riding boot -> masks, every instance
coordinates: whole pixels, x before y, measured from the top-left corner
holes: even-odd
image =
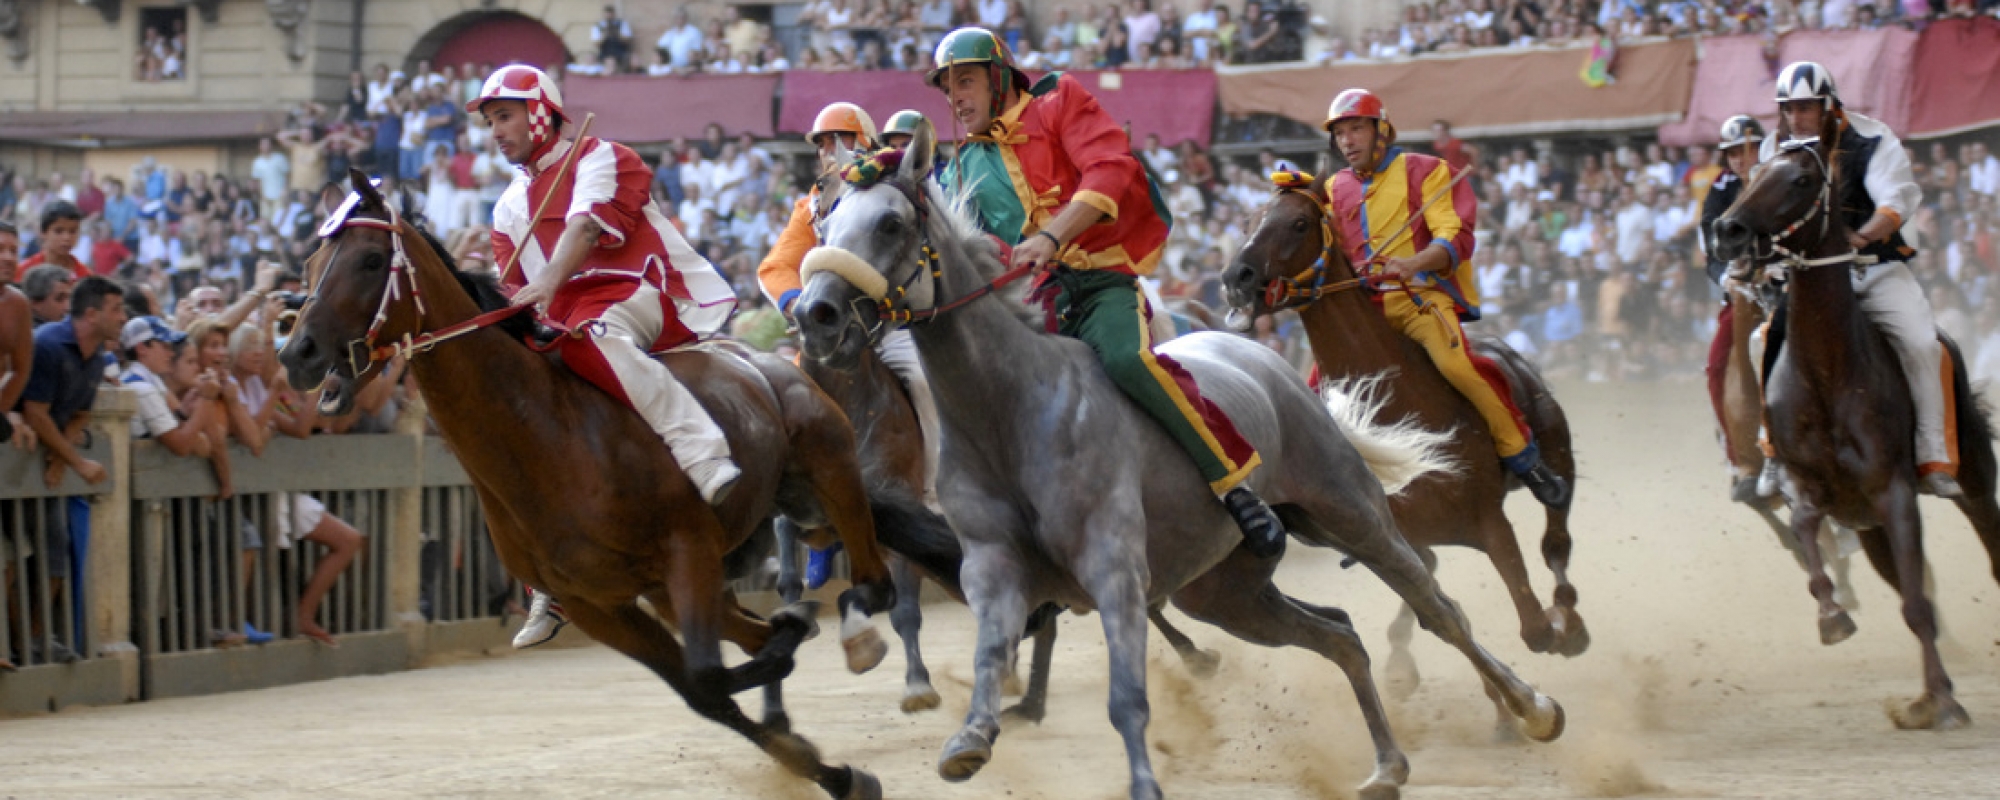
[[[1503,466],[1518,477],[1540,503],[1552,509],[1566,508],[1571,500],[1571,491],[1567,482],[1546,465],[1540,456],[1539,448],[1532,444],[1520,452],[1501,459]]]
[[[1239,486],[1227,492],[1221,500],[1243,533],[1245,549],[1258,558],[1274,558],[1282,555],[1286,546],[1286,531],[1281,520],[1271,508],[1248,486]]]
[[[512,641],[512,646],[517,649],[531,648],[551,641],[568,622],[558,606],[554,604],[552,596],[543,592],[534,592],[529,615],[522,627]]]
[[[1921,476],[1919,487],[1922,493],[1944,498],[1957,498],[1963,496],[1963,491],[1958,482],[1949,474],[1942,472],[1932,472]]]

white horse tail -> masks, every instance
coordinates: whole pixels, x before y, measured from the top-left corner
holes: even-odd
[[[1366,377],[1328,380],[1321,385],[1321,396],[1328,412],[1342,433],[1356,449],[1388,495],[1395,495],[1417,479],[1432,472],[1453,473],[1461,466],[1446,452],[1454,430],[1434,431],[1423,427],[1413,419],[1408,417],[1390,424],[1375,423],[1374,418],[1386,402],[1385,373]]]

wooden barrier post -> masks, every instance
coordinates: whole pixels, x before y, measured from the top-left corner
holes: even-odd
[[[93,435],[108,441],[110,460],[104,464],[112,487],[109,493],[92,498],[86,588],[91,594],[88,619],[89,639],[96,648],[95,656],[121,661],[126,699],[137,699],[140,695],[139,652],[133,636],[133,541],[131,475],[132,441],[130,423],[136,412],[136,394],[123,388],[102,387],[90,412]]]
[[[396,421],[396,434],[408,440],[416,466],[416,478],[404,486],[389,490],[389,538],[384,549],[387,562],[384,574],[388,617],[387,621],[392,627],[405,633],[413,666],[427,656],[430,650],[428,622],[421,609],[423,579],[422,558],[424,533],[423,506],[424,432],[427,416],[421,396],[417,395],[403,408]]]

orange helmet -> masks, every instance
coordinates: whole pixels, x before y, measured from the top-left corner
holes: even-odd
[[[1396,129],[1390,122],[1383,104],[1379,97],[1364,89],[1355,88],[1343,91],[1333,100],[1329,108],[1327,119],[1323,125],[1323,130],[1331,132],[1336,122],[1346,119],[1363,118],[1376,120],[1385,145],[1394,141]]]
[[[846,102],[835,102],[824,107],[816,116],[811,129],[805,138],[808,142],[817,145],[816,139],[824,133],[846,133],[856,136],[857,148],[872,149],[876,146],[877,130],[870,116],[859,106]]]

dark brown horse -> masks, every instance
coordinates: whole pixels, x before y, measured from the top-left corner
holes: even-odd
[[[1767,462],[1760,441],[1764,410],[1762,392],[1754,357],[1762,349],[1757,334],[1767,321],[1763,300],[1749,287],[1738,286],[1730,290],[1731,349],[1724,365],[1722,418],[1724,444],[1735,481],[1757,481]],[[1770,529],[1780,544],[1805,568],[1804,554],[1788,522],[1776,513],[1785,504],[1782,495],[1760,496],[1754,494],[1742,499]],[[1823,537],[1822,552],[1830,555],[1837,596],[1845,608],[1859,608],[1849,577],[1850,560],[1840,552],[1838,543],[1852,535],[1844,531],[1834,534],[1829,526],[1830,537]],[[1834,551],[1825,550],[1825,543],[1835,543]]]
[[[1453,544],[1487,553],[1516,605],[1523,641],[1535,652],[1578,656],[1589,647],[1589,634],[1575,608],[1579,595],[1566,574],[1571,550],[1567,507],[1549,509],[1541,551],[1556,580],[1554,605],[1545,610],[1534,592],[1514,530],[1504,512],[1505,495],[1522,484],[1502,467],[1482,416],[1439,372],[1419,345],[1393,329],[1350,263],[1325,212],[1327,198],[1315,187],[1281,189],[1264,210],[1259,224],[1224,275],[1224,288],[1232,305],[1261,315],[1296,308],[1324,377],[1338,381],[1371,381],[1382,375],[1385,397],[1375,421],[1386,424],[1407,418],[1430,430],[1456,430],[1448,451],[1460,469],[1430,474],[1389,499],[1398,527],[1433,568],[1432,547]],[[1567,419],[1537,370],[1503,342],[1470,337],[1467,344],[1505,373],[1516,406],[1525,414],[1548,465],[1574,487],[1575,468]],[[1413,690],[1416,671],[1405,650],[1412,620],[1406,608],[1392,627],[1389,668],[1393,680]]]
[[[1715,223],[1721,252],[1730,258],[1790,251],[1789,311],[1784,315],[1785,345],[1766,378],[1770,440],[1789,477],[1784,486],[1792,508],[1792,528],[1806,560],[1810,590],[1818,602],[1821,640],[1830,646],[1852,636],[1856,625],[1835,600],[1833,584],[1825,575],[1817,536],[1822,520],[1831,518],[1857,530],[1872,565],[1901,594],[1903,615],[1922,648],[1925,694],[1890,714],[1897,727],[1909,729],[1950,729],[1969,724],[1970,716],[1956,700],[1937,651],[1934,609],[1927,595],[1914,447],[1915,413],[1902,368],[1884,335],[1861,312],[1850,277],[1857,264],[1845,221],[1834,207],[1839,181],[1832,114],[1819,139],[1790,143],[1756,173],[1732,209]],[[1953,370],[1949,409],[1954,409],[1961,458],[1959,506],[1979,535],[2000,576],[2000,508],[1994,501],[1996,471],[1990,427],[1961,367]],[[1954,365],[1964,363],[1954,342],[1939,336]]]
[[[889,606],[893,591],[874,537],[900,533],[896,525],[878,525],[854,458],[854,436],[842,413],[799,370],[779,359],[703,348],[672,353],[664,360],[723,428],[743,474],[720,508],[709,508],[641,417],[522,341],[531,326],[518,314],[493,327],[460,326],[505,303],[493,282],[461,275],[441,259],[432,240],[398,217],[360,173],[351,175],[358,205],[331,231],[310,264],[311,297],[281,358],[297,385],[321,387],[321,410],[337,415],[380,369],[386,350],[405,349],[436,425],[465,467],[481,500],[498,554],[509,572],[560,600],[570,618],[587,634],[650,667],[699,713],[741,733],[795,773],[810,778],[835,798],[880,798],[880,784],[862,770],[826,764],[775,708],[760,722],[748,718],[730,695],[781,680],[792,668],[791,653],[809,632],[809,617],[784,612],[768,623],[744,612],[724,582],[724,559],[777,511],[812,526],[832,524],[851,554],[856,585],[840,598],[844,619],[864,621],[847,639],[850,669],[872,668],[886,649],[865,618]],[[725,667],[719,647],[725,638],[753,657],[738,668]],[[436,352],[423,352],[428,333],[463,329],[462,337],[427,340]]]

